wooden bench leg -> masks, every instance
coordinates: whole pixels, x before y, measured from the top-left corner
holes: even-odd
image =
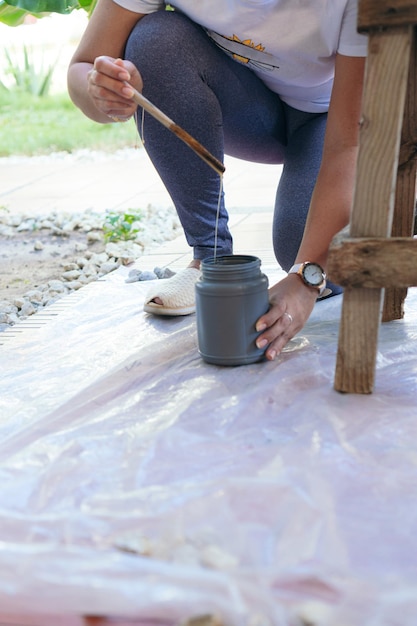
[[[353,288],[346,288],[343,298],[342,314],[339,332],[339,339],[337,357],[335,383],[335,389],[341,392],[363,394],[372,393],[374,382],[374,376],[378,339],[378,332],[381,315],[383,290],[379,289]]]
[[[392,237],[411,237],[414,232],[414,217],[416,200],[417,150],[417,30],[415,27],[410,60],[409,76],[402,131],[396,191],[394,215],[392,229]],[[402,319],[404,315],[404,302],[407,295],[407,288],[387,288],[385,294],[382,321],[390,321],[396,319]]]
[[[349,236],[356,237],[387,237],[391,235],[394,207],[394,200],[401,134],[410,61],[410,52],[414,29],[410,26],[374,30],[370,32],[362,112],[362,119],[355,192]],[[369,393],[373,391],[378,337],[382,313],[382,289],[370,289],[347,287],[343,296],[343,305],[334,386],[337,391],[353,393]]]

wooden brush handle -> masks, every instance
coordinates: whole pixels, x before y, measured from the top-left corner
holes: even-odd
[[[133,90],[133,101],[145,110],[158,121],[176,135],[180,139],[184,142],[203,160],[221,176],[222,176],[225,171],[225,166],[195,139],[188,133],[178,125],[164,113],[130,85],[126,84]]]

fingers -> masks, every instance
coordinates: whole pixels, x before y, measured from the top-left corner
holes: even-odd
[[[296,333],[298,329],[295,326],[293,316],[288,311],[284,311],[268,329],[265,333],[261,334],[257,339],[256,344],[259,349],[263,349],[268,346],[265,352],[265,355],[268,360],[274,360],[288,342]],[[265,325],[261,324],[256,328],[259,330]]]
[[[109,57],[102,56],[96,58],[93,67],[88,74],[88,83],[87,87],[89,94],[97,108],[109,117],[118,121],[124,121],[130,118],[136,110],[137,106],[132,99],[133,91],[128,83],[131,78],[131,64],[121,59],[113,59]]]
[[[97,73],[114,79],[121,82],[125,81],[129,81],[131,78],[130,72],[129,72],[127,67],[127,63],[121,59],[114,59],[110,57],[102,55],[97,57],[94,62],[93,68]]]

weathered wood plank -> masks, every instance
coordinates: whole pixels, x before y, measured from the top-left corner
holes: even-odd
[[[377,28],[411,25],[412,24],[417,24],[417,4],[415,0],[359,0],[358,21],[358,28],[359,32],[365,32]]]
[[[413,28],[409,26],[381,31],[371,31],[369,36],[368,53],[362,111],[362,118],[356,182],[350,228],[350,236],[355,237],[389,237],[391,233],[399,152]],[[354,393],[371,393],[374,383],[378,337],[382,311],[383,289],[347,288],[344,292],[334,387],[338,391]]]
[[[407,85],[410,54],[413,30],[410,26],[386,32],[372,33],[369,38],[369,50],[364,91],[355,194],[350,229],[351,236],[389,236],[391,232],[401,133]]]
[[[381,314],[383,290],[377,289],[348,288],[344,293],[342,307],[342,315],[340,327],[334,386],[337,391],[345,393],[368,394],[373,392],[375,377],[375,366],[378,343],[379,320]]]
[[[403,122],[397,179],[394,214],[391,235],[395,237],[411,237],[414,232],[414,221],[417,166],[417,28],[414,28],[413,39],[411,51],[407,90]],[[407,289],[405,285],[401,287],[397,285],[386,289],[382,317],[382,322],[390,321],[404,318],[404,303],[407,296]]]
[[[417,239],[403,237],[387,238],[349,238],[333,242],[329,252],[327,268],[328,278],[342,287],[360,287],[373,288],[417,286]]]

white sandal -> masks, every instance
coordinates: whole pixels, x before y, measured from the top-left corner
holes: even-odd
[[[190,267],[179,272],[170,278],[157,280],[146,295],[144,307],[143,308],[145,312],[158,315],[173,316],[177,316],[188,315],[195,312],[195,284],[201,275],[201,270]],[[152,300],[159,298],[163,304],[158,304]]]

